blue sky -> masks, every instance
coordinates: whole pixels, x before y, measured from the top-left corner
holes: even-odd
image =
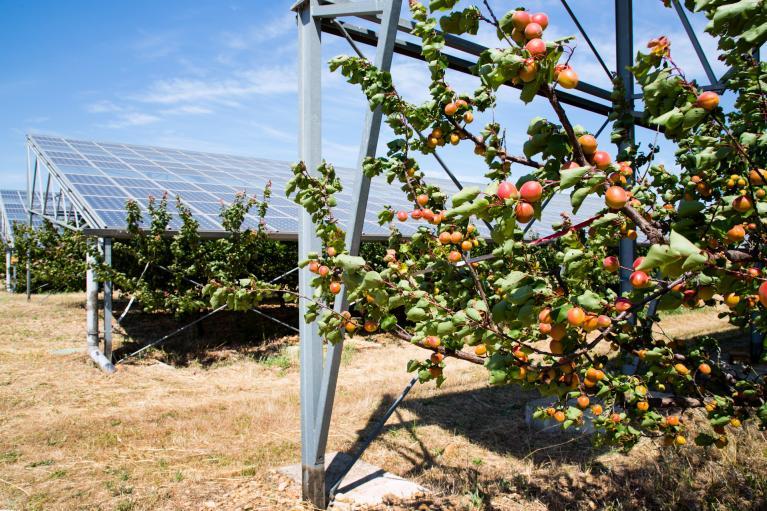
[[[144,0],[86,0],[19,2],[0,0],[3,14],[0,18],[0,105],[0,188],[24,188],[26,183],[24,137],[27,133],[53,134],[68,137],[230,153],[293,161],[297,156],[297,55],[295,22],[289,10],[292,0],[165,0],[161,2]],[[326,72],[323,85],[323,156],[337,165],[353,166],[357,158],[360,129],[366,107],[358,90]],[[673,10],[663,8],[660,0],[635,1],[635,47],[640,50],[650,38],[665,34],[671,38],[674,57],[691,77],[704,79],[698,62]],[[537,115],[554,116],[547,104],[540,100],[523,109],[515,89],[502,92],[495,117],[507,126],[510,151],[520,153],[528,120]],[[580,0],[570,2],[611,68],[614,64],[612,2]],[[551,21],[546,37],[551,38],[578,33],[558,0],[496,1],[499,14],[518,5],[549,14]],[[427,73],[421,62],[396,57],[393,72],[397,86],[407,99],[424,99]],[[475,180],[483,174],[481,164],[468,147],[447,148],[443,152],[456,174]],[[583,80],[607,87],[607,78],[582,41],[572,62]],[[350,51],[345,41],[325,35],[324,59]],[[595,131],[603,119],[571,108],[573,120]],[[474,77],[450,75],[455,89],[471,91],[477,85]],[[704,35],[702,41],[719,76],[725,71],[715,59],[715,43]],[[495,44],[491,31],[483,29],[478,39],[485,44]],[[674,150],[665,143],[662,157],[671,165]],[[438,172],[435,161],[426,158],[422,163],[426,170]],[[694,15],[693,23],[700,32],[705,21]],[[654,134],[641,131],[640,140],[652,140]],[[599,142],[608,146],[609,128]],[[372,48],[362,47],[372,57]]]

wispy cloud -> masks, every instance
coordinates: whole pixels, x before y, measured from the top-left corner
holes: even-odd
[[[260,25],[252,27],[246,31],[232,32],[226,32],[221,35],[221,41],[225,47],[234,50],[243,50],[253,48],[255,45],[278,38],[287,34],[294,34],[290,31],[295,27],[294,15],[290,12],[285,14],[265,21]]]
[[[115,104],[114,102],[106,100],[101,100],[94,103],[90,104],[86,106],[86,110],[91,113],[109,113],[118,112],[123,110],[123,108]]]
[[[161,113],[167,115],[199,115],[210,114],[214,112],[212,109],[197,105],[183,105],[178,107],[167,109],[162,110]]]
[[[132,47],[134,51],[140,58],[152,60],[166,57],[176,52],[180,48],[179,38],[179,34],[174,31],[166,32],[154,32],[150,33],[142,32],[138,38],[133,42]]]
[[[134,96],[132,98],[140,102],[170,105],[184,103],[220,103],[234,105],[240,98],[257,95],[271,95],[293,93],[297,90],[297,78],[293,67],[282,66],[248,70],[240,72],[231,78],[206,80],[194,78],[173,78],[156,81],[145,91]]]
[[[150,114],[138,112],[131,112],[118,115],[116,119],[102,126],[112,129],[117,129],[135,126],[141,126],[156,123],[162,119],[160,117]]]

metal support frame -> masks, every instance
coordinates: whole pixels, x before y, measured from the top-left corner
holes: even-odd
[[[628,68],[633,62],[633,0],[615,0],[616,65],[616,69],[625,89],[625,98],[632,111],[634,107],[634,77]],[[636,242],[628,238],[622,238],[619,243],[620,277],[620,290],[622,295],[631,292],[632,288],[629,279],[635,256]],[[630,127],[629,140],[623,142],[618,146],[621,151],[634,142],[634,128]],[[635,179],[635,170],[631,180]]]
[[[96,260],[91,254],[90,249],[91,243],[88,243],[88,251],[86,257],[86,311],[87,333],[87,351],[92,360],[104,371],[108,373],[113,373],[116,371],[115,367],[112,363],[99,349],[99,329],[98,296],[99,286],[96,277],[95,266]]]
[[[10,247],[6,247],[5,252],[5,262],[6,260],[5,269],[5,275],[6,291],[10,293],[12,290],[12,270],[11,266],[12,258],[12,251]]]
[[[105,280],[103,283],[103,301],[104,323],[104,332],[103,336],[104,342],[104,347],[103,354],[108,360],[112,361],[112,323],[113,293],[113,284],[111,280]],[[112,238],[102,238],[100,242],[104,265],[111,267],[112,263]]]
[[[381,29],[377,40],[376,65],[383,70],[390,69],[402,0],[385,0],[377,2],[337,2],[331,5],[321,5],[315,0],[296,4],[299,36],[299,158],[307,164],[308,172],[313,172],[321,161],[321,46],[322,18],[333,18],[339,16],[380,14]],[[302,472],[302,495],[315,506],[324,509],[328,504],[329,494],[325,479],[325,452],[342,350],[343,342],[328,346],[327,353],[323,358],[323,342],[316,325],[300,320]],[[359,171],[354,184],[352,216],[346,241],[351,254],[358,254],[369,192],[370,180]],[[379,109],[366,114],[359,154],[359,168],[366,157],[375,155],[381,124],[382,113]],[[322,248],[309,214],[302,210],[299,243],[299,259],[304,260],[310,251],[319,252]],[[306,268],[299,272],[299,291],[302,296],[312,296],[311,276]],[[345,289],[333,305],[338,312],[345,309],[348,305]],[[308,305],[305,299],[299,299],[299,314],[302,319]],[[340,24],[333,20],[337,30]]]

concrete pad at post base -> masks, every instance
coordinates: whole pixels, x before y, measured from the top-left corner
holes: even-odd
[[[425,495],[429,491],[420,485],[385,471],[377,466],[358,460],[352,469],[344,478],[337,491],[332,509],[350,509],[356,505],[371,505],[382,504],[385,497],[396,497],[402,499],[407,499]],[[351,456],[344,453],[327,453],[325,463],[327,484],[332,484],[340,473],[351,461]],[[281,473],[301,485],[301,464],[295,464],[277,469]]]

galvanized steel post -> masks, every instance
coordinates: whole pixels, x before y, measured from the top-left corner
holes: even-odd
[[[90,249],[90,244],[88,242],[86,258],[86,313],[87,335],[87,351],[92,360],[98,364],[101,369],[108,373],[114,373],[116,369],[112,363],[102,353],[99,349],[99,328],[98,305],[98,284],[95,273],[95,260],[91,254]]]
[[[633,39],[632,0],[615,0],[615,26],[616,48],[616,68],[618,75],[621,79],[625,88],[625,98],[631,111],[634,109],[634,79],[632,74],[627,68],[633,64]],[[619,256],[621,268],[620,273],[620,285],[621,295],[631,292],[631,286],[629,279],[635,256],[636,241],[628,238],[621,238],[619,246]],[[630,127],[629,140],[621,142],[618,149],[622,150],[634,142],[634,128]]]
[[[300,299],[299,304],[301,432],[302,466],[302,496],[316,507],[324,509],[326,505],[324,454],[317,458],[315,421],[323,367],[323,345],[316,323],[309,324],[303,319],[309,305],[307,299]],[[299,157],[306,165],[308,172],[314,173],[321,161],[321,37],[320,20],[313,17],[311,3],[305,2],[297,8],[299,51]],[[298,241],[299,261],[305,260],[310,252],[318,252],[322,249],[320,241],[316,235],[310,215],[302,208]],[[308,298],[314,294],[311,285],[312,276],[306,267],[299,271],[299,294]]]
[[[6,247],[5,254],[5,258],[6,262],[5,267],[5,271],[6,291],[10,293],[12,291],[11,280],[11,264],[12,258],[11,251],[10,247]]]
[[[103,353],[106,359],[112,361],[112,315],[113,285],[111,280],[104,280],[103,285],[104,330],[104,349]],[[101,242],[104,262],[105,265],[111,267],[112,261],[112,238],[103,238]]]

